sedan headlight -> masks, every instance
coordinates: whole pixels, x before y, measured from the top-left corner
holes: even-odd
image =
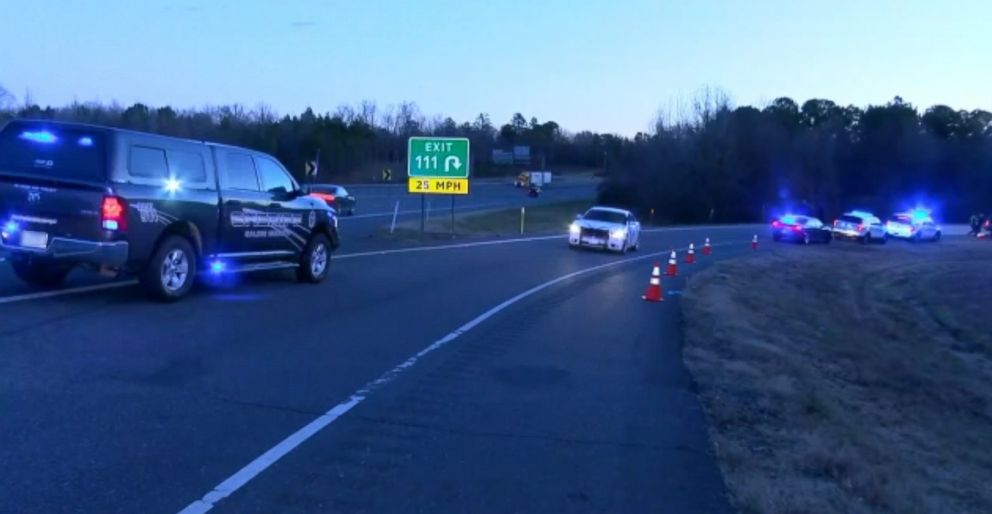
[[[569,229],[570,234],[574,234],[576,235],[580,233],[581,229],[581,228],[578,224],[573,222],[574,223],[570,224]]]
[[[610,232],[610,237],[614,239],[624,239],[627,235],[627,228],[621,228],[619,229],[612,229]]]

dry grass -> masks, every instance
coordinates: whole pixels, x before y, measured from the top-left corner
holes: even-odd
[[[477,212],[457,213],[455,220],[455,232],[458,238],[483,237],[507,237],[520,236],[520,207],[511,207]],[[586,211],[593,203],[593,199],[580,199],[553,203],[535,204],[526,207],[524,236],[544,234],[567,234],[569,224],[574,220],[575,215]],[[420,234],[419,219],[398,224],[394,234],[389,234],[387,228],[380,231],[381,236],[402,239],[423,239],[450,238],[450,218],[448,212],[439,211],[431,216],[424,235]]]
[[[766,246],[750,257],[722,262],[692,279],[683,303],[687,335],[684,357],[697,383],[709,419],[720,467],[741,512],[784,513],[992,513],[992,244],[968,239],[916,245],[863,246],[837,242],[828,247]]]

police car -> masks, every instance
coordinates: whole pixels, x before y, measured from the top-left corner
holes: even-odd
[[[633,214],[628,210],[597,206],[591,208],[584,214],[577,216],[575,221],[569,226],[569,244],[571,248],[586,247],[599,248],[624,253],[630,250],[639,250],[639,240],[641,225]]]
[[[885,244],[887,237],[886,230],[879,219],[871,213],[866,211],[854,210],[844,214],[834,221],[832,231],[835,238],[843,238],[856,240],[863,243],[868,243],[875,242]]]
[[[338,246],[337,219],[326,202],[310,196],[273,156],[247,149],[97,126],[46,121],[14,120],[0,128],[0,252],[5,251],[16,275],[33,286],[57,287],[74,267],[88,267],[109,274],[135,274],[151,295],[169,302],[188,294],[198,273],[216,274],[273,269],[295,269],[299,280],[316,284],[327,276],[332,251]]]
[[[916,210],[893,214],[886,222],[886,233],[891,237],[916,241],[940,241],[942,229],[933,219],[929,211],[918,209]]]

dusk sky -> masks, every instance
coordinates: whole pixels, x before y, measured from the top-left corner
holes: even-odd
[[[670,109],[706,86],[723,89],[736,104],[764,104],[780,95],[802,100],[816,97],[860,105],[886,102],[897,94],[921,108],[940,102],[962,109],[992,109],[992,1],[739,1],[595,0],[249,1],[98,1],[0,0],[0,83],[22,102],[27,91],[41,105],[93,100],[187,107],[241,103],[251,107],[263,101],[281,114],[298,113],[309,105],[319,112],[334,111],[338,105],[372,99],[382,107],[410,99],[427,115],[444,114],[465,122],[486,111],[499,126],[515,112],[555,121],[565,129],[615,132],[628,135],[648,130],[659,108]]]

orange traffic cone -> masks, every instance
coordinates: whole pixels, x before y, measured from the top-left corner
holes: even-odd
[[[684,262],[687,264],[693,264],[695,261],[695,257],[694,244],[690,243]]]
[[[758,238],[756,234],[752,237],[751,246],[752,250],[757,250],[758,248]]]
[[[649,284],[645,293],[642,297],[643,300],[653,302],[660,302],[664,301],[660,280],[660,262],[655,262],[653,267],[652,274],[649,280]]]
[[[671,277],[677,276],[677,258],[675,250],[672,250],[671,253],[666,271],[666,275]]]
[[[703,255],[707,256],[711,255],[712,251],[709,238],[706,238],[703,246],[702,251]]]

